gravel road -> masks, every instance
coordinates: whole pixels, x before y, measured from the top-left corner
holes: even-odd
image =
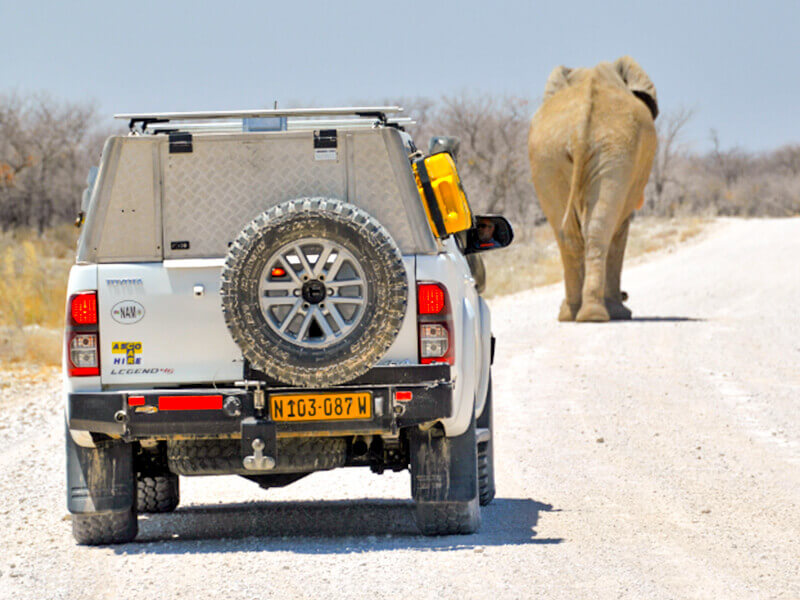
[[[141,518],[137,543],[92,549],[74,545],[65,508],[62,408],[57,372],[1,371],[0,381],[0,598],[327,598],[800,598],[800,323],[795,310],[800,297],[800,219],[718,222],[706,236],[672,253],[664,252],[625,270],[624,279],[635,321],[599,325],[556,323],[560,285],[492,301],[498,348],[494,369],[497,433],[498,499],[483,511],[484,526],[478,535],[432,538],[418,536],[413,522],[407,473],[379,476],[353,469],[313,475],[287,488],[266,491],[239,477],[182,479],[182,504],[174,514]]]

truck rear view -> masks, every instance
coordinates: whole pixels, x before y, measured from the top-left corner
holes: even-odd
[[[392,107],[130,116],[136,135],[111,137],[106,144],[98,175],[86,198],[84,228],[69,283],[65,337],[68,502],[77,541],[90,544],[125,542],[136,537],[136,513],[172,511],[179,503],[179,476],[238,474],[266,488],[286,485],[314,472],[346,466],[370,467],[375,472],[410,469],[419,525],[426,534],[468,533],[480,526],[479,502],[490,502],[494,489],[491,453],[490,335],[488,308],[476,291],[464,254],[473,219],[466,200],[445,215],[461,225],[444,232],[434,218],[438,210],[419,191],[419,171],[411,165],[419,155]]]

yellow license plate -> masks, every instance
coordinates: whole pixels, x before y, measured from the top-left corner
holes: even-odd
[[[372,394],[368,392],[344,392],[340,393],[315,393],[309,394],[275,395],[270,396],[271,414],[274,421],[281,422],[343,420],[362,419],[368,419],[372,417]]]

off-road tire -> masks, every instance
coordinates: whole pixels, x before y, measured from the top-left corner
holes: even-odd
[[[492,389],[492,381],[490,376],[487,392],[486,402],[482,413],[477,422],[477,428],[482,429],[488,429],[490,436],[488,441],[478,443],[477,447],[479,492],[480,505],[485,506],[491,503],[495,496],[494,444]]]
[[[100,545],[126,543],[132,541],[138,533],[138,527],[136,511],[132,508],[126,511],[101,513],[97,514],[72,514],[72,521],[73,535],[78,544],[85,545]]]
[[[251,366],[281,381],[295,386],[322,387],[343,383],[360,376],[380,360],[395,340],[406,312],[408,285],[401,252],[386,229],[368,213],[350,203],[326,198],[306,198],[284,202],[264,212],[248,224],[231,244],[221,275],[221,295],[223,315],[232,337]],[[263,314],[259,295],[260,281],[268,262],[280,249],[293,242],[308,238],[329,240],[340,245],[352,254],[364,272],[367,285],[363,313],[354,329],[327,347],[311,348],[292,343],[275,332]]]
[[[171,473],[166,475],[150,476],[137,475],[137,513],[161,513],[172,512],[179,504],[179,477]]]
[[[495,496],[495,490],[493,470],[493,452],[490,443],[483,443],[478,445],[478,465],[479,487],[479,501],[481,506],[485,506],[491,503]]]
[[[255,472],[244,469],[242,462],[243,458],[240,440],[179,440],[167,442],[167,458],[170,471],[182,475],[251,474]],[[271,474],[309,472],[331,469],[344,466],[347,450],[346,438],[325,437],[323,438],[285,438],[277,440],[276,467],[266,472]]]
[[[481,523],[476,457],[476,421],[474,415],[467,431],[459,436],[446,438],[443,431],[434,428],[425,432],[411,430],[409,441],[410,463],[412,483],[412,496],[415,502],[415,515],[417,524],[422,534],[434,536],[477,533]]]
[[[477,499],[469,502],[435,503],[418,503],[416,507],[416,518],[418,526],[424,535],[433,536],[473,534],[480,528],[480,507]]]

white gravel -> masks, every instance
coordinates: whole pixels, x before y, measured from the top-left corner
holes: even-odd
[[[623,274],[635,322],[594,325],[556,323],[560,285],[492,301],[498,348],[494,370],[498,465],[498,499],[483,511],[484,527],[476,536],[425,538],[416,534],[411,512],[408,474],[376,475],[353,469],[313,475],[287,488],[266,491],[239,477],[182,479],[182,505],[175,514],[141,518],[138,542],[114,547],[87,548],[74,545],[65,510],[62,406],[57,373],[0,372],[0,598],[402,598],[800,598],[800,319],[800,219],[721,222],[707,238],[629,269]]]

